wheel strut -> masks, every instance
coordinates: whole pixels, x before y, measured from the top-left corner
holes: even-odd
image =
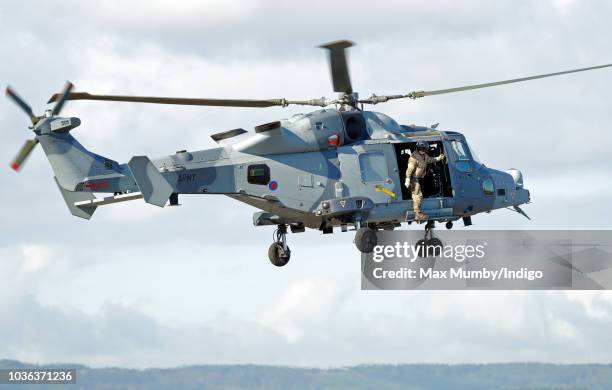
[[[424,238],[418,241],[415,245],[418,251],[418,256],[422,258],[426,258],[431,256],[436,257],[440,256],[443,249],[443,245],[442,241],[438,238],[434,237],[433,232],[434,227],[435,229],[435,221],[430,220],[426,223],[425,227],[425,231]]]
[[[286,251],[288,247],[287,244],[286,236],[287,232],[287,225],[285,224],[279,224],[278,227],[275,232],[274,242],[281,245],[284,251],[285,250]]]
[[[433,238],[433,230],[435,227],[435,221],[429,220],[428,220],[425,226],[425,232],[424,239],[427,240]]]

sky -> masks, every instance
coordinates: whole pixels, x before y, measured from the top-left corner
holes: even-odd
[[[182,196],[181,207],[159,209],[140,201],[100,208],[89,222],[70,215],[54,183],[52,171],[39,147],[19,175],[7,166],[29,134],[27,117],[9,100],[0,103],[0,116],[4,137],[0,147],[0,211],[0,357],[38,363],[74,362],[99,367],[164,367],[191,364],[247,363],[331,367],[370,363],[547,361],[563,363],[612,361],[612,293],[600,292],[526,291],[360,291],[360,259],[350,232],[322,236],[317,230],[288,236],[293,255],[288,266],[276,269],[266,259],[274,228],[252,226],[253,208],[222,196]],[[610,63],[612,3],[605,1],[382,1],[362,6],[359,2],[213,1],[44,1],[25,3],[11,0],[0,2],[0,84],[13,87],[41,114],[48,98],[70,80],[79,92],[200,97],[308,99],[333,96],[325,53],[316,46],[340,38],[356,42],[349,54],[352,85],[362,96],[445,88]],[[491,168],[521,168],[533,202],[525,207],[532,221],[505,210],[473,217],[474,229],[611,229],[612,165],[609,160],[612,87],[612,70],[605,69],[490,89],[392,102],[374,108],[405,124],[440,125],[440,129],[464,132],[482,162]],[[182,149],[199,150],[216,146],[209,134],[239,127],[246,129],[309,109],[302,107],[255,109],[169,106],[74,101],[67,104],[61,115],[79,117],[83,124],[71,133],[88,149],[125,163],[134,155],[163,156]]]

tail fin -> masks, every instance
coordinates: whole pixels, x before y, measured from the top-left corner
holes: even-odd
[[[101,192],[119,192],[119,179],[124,176],[121,168],[117,162],[91,152],[82,146],[76,139],[67,133],[46,133],[38,135],[37,137],[48,159],[55,174],[58,185],[65,190],[70,191]]]

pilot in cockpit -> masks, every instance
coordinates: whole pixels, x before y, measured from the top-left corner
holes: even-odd
[[[410,156],[406,173],[405,185],[411,192],[413,203],[414,217],[416,221],[423,221],[428,219],[427,215],[421,212],[422,192],[421,190],[423,179],[427,173],[427,165],[433,163],[444,160],[445,156],[442,152],[438,157],[430,157],[427,153],[429,150],[429,144],[425,141],[419,141],[416,145],[416,150]]]

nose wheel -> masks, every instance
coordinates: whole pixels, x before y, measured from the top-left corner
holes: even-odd
[[[280,267],[284,266],[289,262],[291,253],[290,249],[287,244],[286,238],[287,230],[287,225],[283,224],[280,224],[274,233],[274,242],[269,246],[268,253],[269,259],[274,266]]]

